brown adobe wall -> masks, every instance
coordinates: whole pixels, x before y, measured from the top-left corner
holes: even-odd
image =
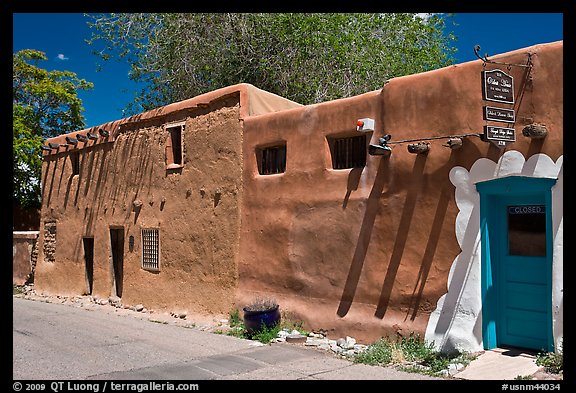
[[[13,263],[12,267],[13,275],[13,285],[23,285],[33,281],[34,267],[35,269],[37,254],[37,249],[38,231],[13,231]]]
[[[257,295],[274,296],[284,309],[312,329],[325,329],[335,337],[350,334],[362,341],[369,342],[388,334],[416,332],[423,335],[430,315],[440,296],[446,293],[449,270],[460,250],[455,237],[455,223],[458,210],[454,200],[454,187],[447,176],[454,165],[469,168],[482,156],[496,161],[504,151],[476,137],[465,137],[462,149],[452,150],[442,146],[447,140],[433,140],[428,155],[408,154],[407,144],[394,145],[390,159],[368,156],[367,166],[362,169],[332,170],[326,135],[335,133],[354,134],[356,119],[370,117],[377,119],[372,144],[383,134],[392,134],[392,141],[483,132],[481,80],[482,61],[475,61],[421,74],[392,79],[382,90],[355,97],[247,119],[244,132],[244,192],[240,251],[238,303],[241,307]],[[516,142],[506,148],[520,151],[526,158],[543,152],[556,161],[563,151],[562,94],[562,42],[518,50],[493,59],[518,64],[526,64],[528,53],[532,53],[533,67],[530,78],[525,68],[513,67],[505,71],[513,75],[516,88]],[[287,162],[285,174],[258,176],[254,150],[257,146],[286,140]],[[522,128],[533,122],[547,125],[549,136],[544,140],[531,140],[522,136]]]
[[[110,257],[110,227],[124,227],[124,259],[122,303],[128,305],[143,304],[149,309],[224,313],[231,309],[237,277],[236,260],[238,245],[239,209],[238,202],[241,195],[242,138],[237,95],[206,108],[187,113],[175,113],[170,116],[124,127],[113,142],[82,149],[80,175],[71,177],[71,165],[65,152],[45,157],[43,165],[43,196],[42,223],[56,220],[56,250],[54,262],[47,262],[44,252],[38,264],[36,279],[36,290],[57,294],[81,294],[87,291],[84,266],[83,236],[93,236],[95,245],[93,294],[106,299],[113,293]],[[162,123],[186,119],[184,135],[184,165],[183,169],[166,171],[165,146],[167,135]],[[159,274],[141,269],[141,227],[160,227],[161,268]],[[42,229],[40,240],[42,250],[46,231]],[[135,239],[133,247],[128,243],[131,236]]]

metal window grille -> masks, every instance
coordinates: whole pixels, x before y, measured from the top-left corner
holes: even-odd
[[[286,144],[281,146],[276,146],[265,148],[260,150],[259,155],[259,163],[258,168],[261,175],[275,174],[280,173],[284,173],[286,168]]]
[[[148,229],[142,229],[142,268],[146,270],[159,271],[160,269],[160,260],[159,233],[159,229],[155,228]]]
[[[331,144],[331,148],[333,169],[343,169],[359,167],[364,167],[366,164],[366,135],[362,135],[358,136],[341,138],[334,138]]]

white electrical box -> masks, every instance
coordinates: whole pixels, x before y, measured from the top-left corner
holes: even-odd
[[[365,132],[374,131],[374,123],[375,123],[374,119],[368,118],[357,119],[357,131]]]

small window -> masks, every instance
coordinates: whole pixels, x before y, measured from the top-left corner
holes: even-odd
[[[359,136],[336,138],[328,138],[328,140],[331,152],[333,169],[343,169],[360,167],[364,167],[366,164],[366,135],[359,135]]]
[[[181,124],[173,126],[167,126],[166,129],[169,135],[168,134],[166,145],[166,161],[167,169],[179,168],[183,166],[183,162],[182,135],[184,127],[184,124]]]
[[[159,228],[142,228],[141,234],[142,242],[142,269],[153,271],[160,271],[160,258],[159,235]]]
[[[70,153],[70,157],[72,168],[72,175],[78,175],[80,172],[80,153],[77,151]]]
[[[508,239],[509,255],[526,256],[546,256],[546,211],[544,205],[525,205],[521,206],[508,206]]]
[[[284,173],[286,168],[286,144],[282,145],[278,145],[264,148],[260,148],[256,150],[258,166],[258,170],[260,175],[268,175],[273,174]]]

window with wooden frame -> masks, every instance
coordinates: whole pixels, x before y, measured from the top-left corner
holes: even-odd
[[[167,124],[166,127],[168,134],[166,142],[166,168],[169,169],[181,168],[184,162],[183,157],[183,133],[185,126],[184,121],[179,123]]]
[[[342,169],[364,167],[366,163],[367,139],[366,134],[348,137],[329,137],[327,138],[330,149],[333,169]]]
[[[256,148],[256,153],[259,175],[267,175],[284,173],[286,169],[286,142],[271,146]]]
[[[159,228],[141,228],[142,253],[141,264],[142,269],[152,271],[160,271],[160,245]]]

